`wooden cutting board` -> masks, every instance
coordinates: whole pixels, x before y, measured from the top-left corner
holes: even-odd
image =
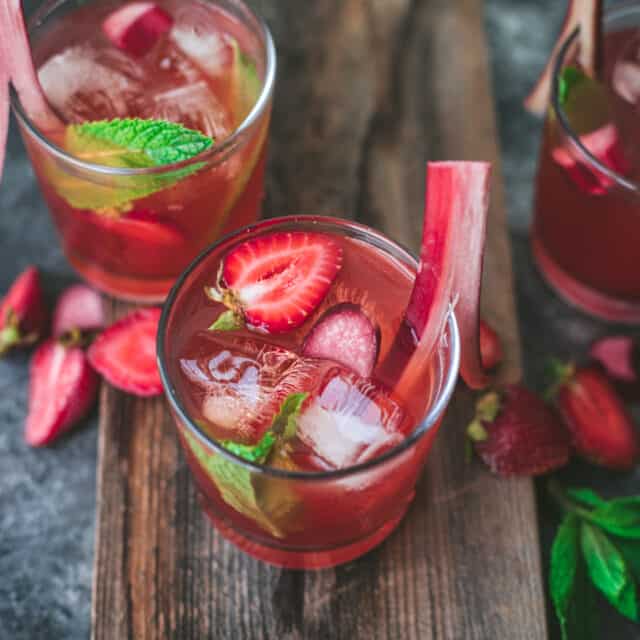
[[[241,554],[210,527],[201,512],[164,400],[138,400],[106,387],[102,390],[98,475],[98,503],[92,626],[94,639],[204,639],[272,638],[297,640],[356,639],[529,640],[547,637],[533,484],[528,480],[497,481],[477,464],[464,463],[463,430],[471,415],[472,395],[459,385],[407,518],[387,542],[364,558],[339,568],[314,572],[280,570]],[[490,159],[495,167],[483,299],[484,315],[498,328],[506,347],[507,359],[500,376],[506,381],[520,376],[520,355],[509,249],[481,0],[267,0],[253,3],[273,27],[279,59],[266,204],[266,214],[311,213],[343,215],[371,224],[416,251],[420,233],[423,206],[424,164],[427,159]],[[125,307],[113,304],[114,315]]]

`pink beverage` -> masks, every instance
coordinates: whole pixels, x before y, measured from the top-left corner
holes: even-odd
[[[449,336],[421,366],[417,392],[402,398],[394,391],[398,374],[416,343],[397,341],[416,276],[416,261],[402,249],[372,229],[336,219],[301,216],[268,221],[234,235],[217,244],[184,275],[169,298],[159,336],[160,365],[187,458],[198,486],[203,507],[217,529],[246,552],[271,563],[292,568],[328,567],[358,557],[384,540],[400,521],[414,496],[416,483],[457,377],[459,346],[457,330],[452,315],[444,335]],[[251,325],[235,324],[236,302],[243,299],[245,320]],[[275,276],[282,276],[281,288],[263,289]],[[292,283],[294,274],[304,287]]]
[[[574,304],[593,314],[609,320],[635,323],[640,322],[640,279],[637,274],[637,260],[640,237],[640,129],[637,122],[640,111],[640,3],[627,3],[624,8],[613,9],[606,14],[603,46],[604,62],[601,78],[597,81],[584,77],[575,61],[578,44],[575,37],[567,42],[559,55],[558,70],[553,80],[556,87],[556,99],[549,110],[541,150],[536,189],[535,215],[532,236],[534,256],[544,276],[556,290]]]
[[[238,0],[160,0],[156,3],[96,1],[79,6],[69,1],[46,3],[32,21],[33,57],[44,93],[64,125],[60,129],[38,133],[18,106],[23,135],[42,189],[70,262],[89,283],[122,299],[162,300],[181,271],[203,248],[222,235],[257,219],[262,199],[266,143],[275,60],[267,28]],[[182,173],[163,167],[149,168],[110,156],[109,149],[72,146],[67,126],[116,118],[140,118],[178,123],[213,140],[210,148],[182,166]],[[136,19],[141,7],[148,11]]]

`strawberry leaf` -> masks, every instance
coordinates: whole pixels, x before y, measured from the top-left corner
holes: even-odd
[[[581,546],[591,580],[594,584],[620,613],[634,621],[638,621],[638,606],[635,583],[625,559],[617,548],[601,530],[587,523],[583,523],[581,529]]]
[[[170,122],[156,120],[128,119],[114,119],[67,126],[65,137],[65,149],[72,155],[82,160],[110,167],[126,169],[152,168],[188,160],[209,149],[214,141],[201,133]],[[173,171],[157,175],[113,176],[108,183],[90,182],[83,176],[70,173],[54,163],[49,163],[47,168],[51,181],[59,195],[75,208],[95,210],[127,208],[133,200],[148,196],[175,183],[201,169],[204,163],[198,163]]]
[[[245,326],[244,322],[241,316],[233,310],[229,309],[221,314],[209,327],[208,330],[213,331],[226,331],[239,330]]]
[[[591,520],[610,533],[625,538],[640,539],[640,497],[627,497],[606,502],[594,510],[591,514]]]

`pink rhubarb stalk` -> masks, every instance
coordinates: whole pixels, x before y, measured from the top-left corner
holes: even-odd
[[[535,115],[544,115],[550,101],[552,79],[555,62],[562,45],[575,29],[579,27],[579,39],[580,47],[578,57],[578,62],[587,75],[596,76],[601,62],[601,48],[602,0],[569,0],[566,16],[559,35],[546,65],[535,86],[524,102],[525,108]]]
[[[419,342],[400,376],[396,391],[401,398],[409,398],[424,375],[424,368],[440,340],[449,307],[455,305],[461,340],[461,373],[466,383],[473,388],[485,387],[489,379],[481,363],[479,340],[479,302],[488,205],[490,165],[484,162],[437,162],[428,164],[424,227],[419,269],[406,313],[406,320]]]
[[[17,92],[23,107],[29,117],[37,126],[40,130],[46,132],[61,126],[61,122],[52,110],[47,101],[41,88],[33,62],[29,41],[22,11],[20,0],[1,0],[0,5],[0,34],[4,43],[2,54],[8,69],[9,78]]]

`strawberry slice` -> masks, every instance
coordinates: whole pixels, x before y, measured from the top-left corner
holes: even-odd
[[[310,331],[305,339],[302,349],[303,355],[313,357],[328,359],[344,365],[365,378],[371,375],[378,355],[380,334],[378,329],[371,321],[358,305],[350,303],[342,303],[331,308],[322,316]]]
[[[322,234],[303,232],[276,232],[249,240],[232,249],[224,259],[218,286],[206,288],[207,295],[229,307],[252,328],[272,334],[287,332],[301,325],[323,300],[342,265],[342,248],[333,238]]]
[[[103,22],[103,30],[108,39],[117,47],[134,57],[142,57],[151,50],[161,37],[171,29],[173,24],[172,16],[152,2],[133,2],[127,4],[110,14]]]
[[[48,314],[44,300],[38,271],[36,267],[30,266],[18,276],[3,299],[0,303],[0,356],[12,348],[30,345],[34,343],[45,334],[47,327]]]
[[[88,356],[91,365],[114,387],[138,396],[147,397],[162,394],[162,385],[156,361],[156,336],[161,313],[161,308],[149,308],[136,311],[121,319],[106,329],[93,343],[89,349]]]
[[[9,74],[6,61],[2,49],[2,44],[0,44],[0,73],[0,184],[2,179],[6,149],[9,124]]]
[[[498,392],[490,392],[480,398],[476,405],[476,417],[467,429],[467,435],[474,444],[477,454],[493,472],[503,476],[521,475],[526,476],[539,475],[564,466],[570,458],[570,437],[567,431],[554,412],[537,396],[519,385],[511,385]]]
[[[92,288],[83,284],[76,284],[66,288],[58,300],[53,314],[52,333],[55,338],[64,334],[76,331],[82,332],[93,331],[103,328],[105,323],[104,310],[101,296]]]
[[[580,136],[580,141],[589,152],[608,168],[621,175],[627,175],[631,170],[631,164],[627,158],[620,140],[617,128],[614,124],[609,123],[590,133]],[[563,168],[574,183],[583,191],[592,195],[604,195],[616,182],[595,168],[590,168],[578,160],[575,154],[563,147],[558,147],[552,151],[552,156],[555,162]]]
[[[566,424],[573,436],[573,443],[576,450],[580,455],[596,464],[611,468],[624,470],[632,468],[640,457],[640,440],[635,427],[620,398],[602,372],[592,367],[575,368],[571,365],[557,365],[558,381],[553,389],[558,407]]]
[[[481,359],[483,367],[488,370],[493,369],[499,365],[503,358],[503,352],[501,343],[499,337],[493,328],[485,321],[481,320],[479,325],[480,333],[479,335]]]
[[[71,428],[87,415],[95,401],[99,378],[90,366],[83,349],[76,346],[65,346],[56,340],[51,339],[42,344],[33,355],[30,371],[29,408],[25,426],[25,439],[28,444],[35,447],[49,444]]]
[[[640,355],[636,342],[630,336],[608,336],[594,342],[590,349],[590,356],[595,360],[600,363],[610,377],[617,381],[634,384],[640,382],[640,376],[638,370],[638,362]]]

